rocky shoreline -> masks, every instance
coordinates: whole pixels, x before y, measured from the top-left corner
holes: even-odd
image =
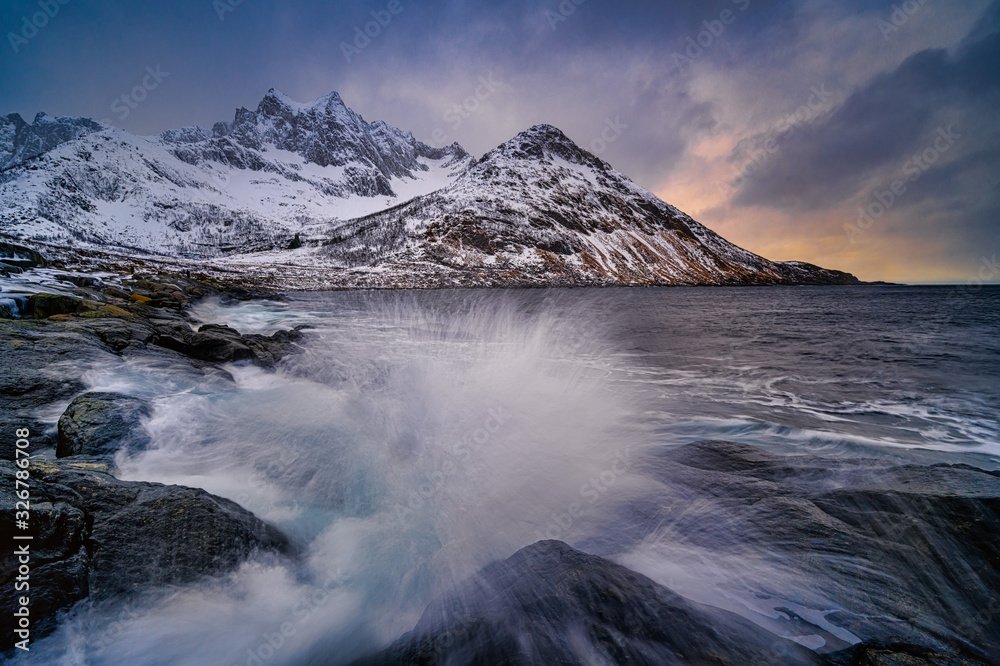
[[[211,284],[176,274],[132,274],[113,285],[69,271],[64,277],[68,293],[26,293],[15,317],[8,309],[0,319],[2,357],[0,420],[5,433],[28,427],[32,444],[32,519],[34,527],[31,609],[35,639],[54,630],[59,613],[85,598],[95,603],[115,603],[154,587],[187,584],[199,578],[224,573],[249,558],[266,554],[288,558],[295,550],[286,536],[234,503],[200,490],[159,484],[120,481],[114,477],[114,456],[119,450],[140,451],[150,443],[141,423],[150,413],[148,403],[129,395],[87,392],[81,376],[88,366],[103,357],[143,357],[186,366],[193,373],[227,376],[222,363],[244,361],[270,368],[304,337],[300,330],[281,331],[272,336],[245,335],[222,325],[197,326],[187,311],[188,304],[205,297],[241,299],[274,295]],[[14,533],[14,438],[5,437],[0,462],[2,522],[6,533]],[[0,602],[6,608],[14,608],[16,564],[6,557],[0,572]],[[26,248],[7,246],[8,254],[21,255],[19,271],[51,265],[41,255],[28,253]],[[36,416],[39,408],[66,404],[55,427]],[[13,648],[13,635],[6,631],[0,639],[0,653]]]
[[[752,624],[732,612],[697,604],[613,560],[615,550],[629,546],[629,534],[608,534],[605,542],[586,545],[589,554],[560,542],[540,541],[491,566],[429,607],[413,631],[362,664],[540,664],[629,663],[670,664],[996,664],[1000,656],[1000,475],[961,465],[895,466],[875,462],[780,458],[746,445],[701,441],[647,460],[651,476],[686,499],[680,510],[659,497],[632,509],[646,523],[657,524],[669,515],[679,541],[717,545],[720,533],[740,536],[725,548],[758,552],[801,562],[802,574],[836,582],[853,604],[834,619],[864,641],[821,655]],[[0,421],[5,432],[31,429],[35,555],[32,588],[33,639],[55,630],[61,613],[82,600],[116,605],[147,591],[224,574],[250,558],[276,558],[295,563],[298,548],[285,535],[232,502],[192,488],[120,480],[114,477],[114,455],[121,449],[139,451],[150,444],[142,425],[150,405],[125,394],[87,392],[82,371],[104,357],[151,359],[226,381],[225,363],[246,362],[270,369],[306,339],[309,331],[294,329],[267,335],[245,335],[224,325],[198,325],[189,314],[190,304],[207,297],[242,300],[279,297],[250,280],[232,284],[209,276],[138,266],[112,281],[79,274],[70,263],[52,265],[35,251],[9,246],[8,274],[45,266],[65,273],[66,292],[27,294],[0,316],[2,359]],[[0,519],[7,533],[14,532],[14,440],[5,437],[0,464]],[[11,609],[16,567],[8,557],[0,570],[0,602]],[[816,629],[788,610],[783,636]],[[0,652],[11,653],[12,636],[3,635]],[[855,566],[843,568],[845,554]]]
[[[696,286],[713,287],[752,286],[835,286],[877,284],[862,282],[852,275],[801,263],[782,264],[783,275],[779,277],[739,276],[708,281],[679,281],[638,274],[625,279],[576,272],[561,262],[555,254],[540,267],[470,266],[421,260],[402,261],[398,264],[345,267],[334,265],[316,254],[319,250],[306,248],[294,257],[283,254],[240,255],[213,259],[192,259],[144,254],[126,254],[110,249],[84,249],[32,242],[59,267],[71,271],[104,271],[123,274],[144,273],[193,278],[200,284],[242,300],[288,292],[361,290],[422,290],[476,288],[583,288]],[[12,247],[28,248],[13,240],[0,243],[0,255]]]

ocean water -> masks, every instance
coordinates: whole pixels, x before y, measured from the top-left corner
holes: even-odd
[[[601,543],[606,555],[638,569],[690,598],[728,608],[777,633],[774,608],[793,608],[822,630],[795,640],[821,651],[830,635],[847,645],[858,638],[823,619],[839,602],[819,582],[802,581],[766,560],[733,562],[724,552],[685,553],[610,545],[601,537],[630,519],[619,508],[654,491],[640,461],[650,453],[706,439],[737,440],[779,453],[921,462],[958,462],[1000,470],[1000,288],[900,287],[799,287],[390,292],[345,292],[291,295],[283,302],[201,303],[193,311],[199,319],[262,334],[304,323],[312,326],[302,352],[284,360],[275,373],[244,365],[227,367],[233,378],[202,376],[135,359],[91,367],[84,378],[91,389],[125,391],[153,400],[152,450],[117,460],[123,478],[195,486],[234,500],[286,531],[301,548],[300,562],[261,558],[226,576],[181,589],[158,590],[126,608],[78,606],[55,635],[38,642],[28,662],[54,664],[344,664],[384,646],[413,627],[427,604],[486,564],[540,539],[556,538],[581,547]],[[780,581],[787,597],[764,603],[754,587]]]

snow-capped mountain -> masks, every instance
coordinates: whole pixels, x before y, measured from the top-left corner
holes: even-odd
[[[635,183],[603,161],[577,146],[555,127],[540,124],[486,154],[450,186],[397,207],[343,224],[323,253],[332,260],[346,265],[435,263],[467,271],[558,276],[579,283],[672,284],[823,283],[853,281],[852,276],[797,262],[772,262],[732,244]]]
[[[24,163],[57,147],[62,144],[91,132],[101,129],[101,125],[89,119],[79,118],[51,118],[43,113],[38,113],[32,124],[26,123],[17,113],[0,118],[0,172],[12,166]]]
[[[457,144],[439,150],[383,122],[367,123],[334,93],[309,104],[299,104],[272,89],[253,112],[241,107],[231,123],[217,123],[211,130],[195,127],[169,131],[155,137],[140,137],[84,119],[37,117],[30,126],[15,114],[0,122],[0,202],[0,232],[44,241],[109,246],[160,253],[206,256],[275,248],[286,244],[295,233],[315,233],[340,221],[383,209],[449,184],[473,159]]]
[[[254,111],[238,108],[233,121],[169,131],[153,137],[141,137],[85,119],[37,117],[30,125],[14,114],[0,120],[0,234],[61,245],[113,249],[256,267],[271,266],[280,281],[291,267],[323,271],[323,286],[420,286],[426,284],[736,284],[857,282],[851,275],[794,262],[772,262],[735,246],[576,145],[552,125],[535,126],[476,160],[457,144],[436,149],[381,121],[369,123],[346,106],[337,92],[304,105],[271,89]]]

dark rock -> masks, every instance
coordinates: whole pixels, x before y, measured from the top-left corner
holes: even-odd
[[[102,465],[63,460],[52,464],[32,459],[32,541],[31,613],[34,639],[54,629],[56,612],[88,596],[98,602],[128,596],[159,586],[188,584],[202,577],[223,574],[259,552],[288,553],[292,550],[285,536],[234,503],[199,490],[161,484],[117,481]],[[6,534],[14,533],[14,463],[0,460],[0,521]],[[6,610],[14,607],[16,565],[12,557],[0,559],[0,602]],[[6,631],[0,638],[0,652],[12,648],[12,635]]]
[[[882,645],[865,643],[858,646],[847,655],[831,658],[830,662],[836,666],[991,666],[987,662],[977,659],[906,644]]]
[[[88,288],[99,287],[103,285],[103,282],[98,278],[90,276],[71,274],[56,275],[57,280],[74,285],[81,288]]]
[[[234,329],[224,325],[209,324],[201,326],[197,333],[192,333],[181,326],[164,327],[159,330],[164,331],[153,340],[156,345],[182,353],[199,360],[218,363],[249,361],[267,367],[271,366],[294,349],[295,345],[303,336],[301,328],[289,331],[280,331],[270,336],[265,336],[256,334],[244,336]]]
[[[129,350],[140,350],[145,349],[147,344],[154,338],[155,332],[148,322],[138,319],[107,318],[93,322],[90,326],[90,330],[112,351],[119,353]]]
[[[29,268],[44,267],[48,265],[48,262],[43,255],[36,250],[25,246],[8,242],[0,242],[0,259],[4,263],[24,269]]]
[[[106,295],[123,300],[129,300],[131,294],[123,290],[113,286],[105,286],[103,291]]]
[[[654,664],[658,665],[705,664],[744,666],[783,664],[820,664],[824,661],[808,649],[770,634],[735,614],[691,602],[639,574],[604,559],[577,551],[559,541],[543,541],[523,549],[504,562],[490,564],[456,591],[431,604],[414,630],[379,655],[357,662],[364,665],[391,664],[453,665],[494,664]]]
[[[145,401],[125,395],[112,393],[87,393],[75,399],[59,419],[57,453],[58,458],[83,455],[92,456],[113,456],[118,450],[142,451],[149,445],[150,439],[143,429],[142,421],[150,416],[150,407]]]
[[[167,335],[161,336],[156,339],[155,343],[166,348],[174,350],[200,360],[221,363],[255,359],[253,351],[245,344],[239,332],[226,326],[209,325],[201,327],[196,334]]]
[[[746,445],[723,442],[701,442],[658,454],[649,462],[649,470],[664,483],[664,491],[633,510],[659,529],[656,538],[679,547],[726,553],[728,557],[766,558],[773,566],[790,570],[810,581],[810,589],[842,607],[825,619],[863,639],[885,645],[922,645],[932,652],[958,654],[969,659],[1000,663],[1000,480],[1000,475],[962,465],[901,465],[882,460],[830,460],[808,456],[781,457]],[[607,535],[618,550],[628,548],[627,537]],[[785,591],[769,591],[779,599]],[[632,538],[645,538],[641,529]]]
[[[50,117],[43,113],[37,113],[31,125],[24,121],[19,114],[11,114],[0,118],[0,128],[6,136],[4,150],[0,155],[0,169],[8,169],[18,165],[22,165],[72,140],[101,129],[101,125],[93,120],[82,118]]]
[[[29,299],[29,308],[35,319],[45,319],[56,315],[77,314],[95,310],[97,305],[81,299],[69,296],[45,293],[33,294]]]
[[[22,274],[24,269],[18,266],[1,261],[0,262],[0,275],[7,277],[13,274]]]
[[[259,363],[266,367],[272,366],[285,356],[293,352],[297,345],[304,337],[302,331],[307,329],[307,326],[299,326],[292,330],[279,331],[269,336],[265,336],[256,334],[244,336],[244,341],[253,351]]]
[[[178,487],[158,487],[147,483],[129,504],[115,511],[96,520],[90,538],[97,544],[91,562],[90,586],[93,594],[106,595],[129,594],[149,585],[184,584],[202,576],[232,569],[258,549],[284,551],[289,547],[284,536],[232,502],[211,495],[201,490]],[[172,545],[165,542],[165,535],[176,541]]]
[[[74,368],[85,367],[106,353],[99,339],[83,331],[47,321],[22,320],[18,321],[0,320],[0,395],[0,432],[9,433],[18,428],[28,428],[31,432],[32,452],[38,448],[55,445],[55,432],[36,415],[39,409],[57,402],[66,401],[86,390]],[[4,436],[0,441],[0,458],[11,461],[14,457],[13,439]]]

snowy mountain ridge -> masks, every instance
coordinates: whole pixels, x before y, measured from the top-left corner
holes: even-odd
[[[458,270],[495,274],[502,283],[503,276],[524,274],[578,284],[746,284],[851,282],[851,276],[798,262],[772,262],[733,245],[576,144],[554,126],[538,124],[486,154],[447,187],[391,209],[345,223],[321,253],[328,260],[344,266],[440,264]]]
[[[275,248],[297,233],[312,233],[347,218],[383,209],[445,185],[473,160],[458,144],[442,149],[432,148],[382,121],[369,123],[345,106],[336,92],[311,104],[298,104],[272,89],[255,110],[238,109],[232,122],[217,123],[210,131],[196,126],[168,131],[154,137],[140,137],[84,119],[50,118],[40,115],[31,126],[14,114],[0,121],[0,164],[8,165],[0,173],[0,231],[16,237],[151,252],[206,257]]]
[[[290,266],[314,271],[316,287],[365,286],[604,284],[784,284],[857,282],[853,276],[797,262],[773,262],[736,247],[571,141],[556,127],[538,124],[476,160],[457,144],[437,149],[382,121],[368,122],[348,107],[336,92],[304,105],[272,89],[253,110],[238,108],[232,121],[216,123],[212,128],[187,127],[144,138],[85,119],[37,117],[30,125],[15,114],[0,120],[0,233],[26,240],[182,258],[232,266],[270,267],[277,282]]]

